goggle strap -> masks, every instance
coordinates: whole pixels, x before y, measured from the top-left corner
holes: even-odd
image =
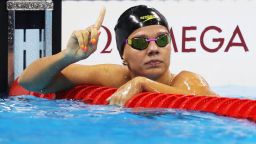
[[[158,39],[154,38],[150,38],[145,40],[148,42],[155,41]]]
[[[168,36],[168,42],[171,42],[171,38],[168,34],[167,38]]]
[[[127,39],[126,42],[127,44],[131,45],[132,43],[132,39]]]

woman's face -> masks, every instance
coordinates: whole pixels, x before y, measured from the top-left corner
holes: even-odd
[[[138,50],[131,47],[130,45],[126,44],[124,49],[123,58],[126,61],[129,68],[131,72],[137,76],[144,76],[148,78],[155,79],[159,77],[163,74],[169,69],[170,61],[170,57],[171,47],[170,43],[163,47],[159,47],[155,42],[156,41],[150,41],[147,48],[143,50]],[[127,39],[131,39],[137,37],[152,38],[150,39],[155,38],[163,34],[169,34],[169,33],[166,27],[159,25],[150,25],[152,26],[148,26],[140,28],[134,31]]]

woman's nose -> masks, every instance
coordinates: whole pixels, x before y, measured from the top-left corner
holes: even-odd
[[[147,51],[148,49],[148,52],[147,52],[149,56],[158,55],[159,53],[159,49],[156,43],[154,42],[156,41],[150,41],[148,47]]]

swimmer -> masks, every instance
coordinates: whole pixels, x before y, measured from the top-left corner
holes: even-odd
[[[171,42],[169,31],[169,26],[165,17],[156,9],[143,5],[139,5],[127,9],[119,18],[115,27],[116,42],[119,53],[123,61],[123,65],[109,64],[89,65],[79,65],[74,63],[88,58],[94,53],[97,48],[97,44],[100,34],[100,30],[105,14],[105,8],[101,9],[99,16],[95,24],[82,30],[74,31],[68,41],[66,48],[62,51],[54,55],[42,58],[34,62],[26,68],[19,78],[18,83],[28,90],[44,93],[49,93],[61,91],[82,84],[88,84],[114,87],[118,88],[116,92],[107,99],[111,105],[123,106],[127,101],[135,95],[143,91],[164,93],[179,94],[204,95],[217,95],[210,88],[208,84],[200,75],[187,71],[182,71],[177,74],[173,74],[169,68],[170,64]]]

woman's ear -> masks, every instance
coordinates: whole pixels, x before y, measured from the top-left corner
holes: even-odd
[[[127,62],[123,59],[122,58],[122,63],[123,65],[127,65]]]
[[[122,60],[123,65],[127,65],[127,59],[125,53],[123,53]]]
[[[127,65],[127,61],[125,57],[123,55],[122,59],[122,63],[123,65]]]

